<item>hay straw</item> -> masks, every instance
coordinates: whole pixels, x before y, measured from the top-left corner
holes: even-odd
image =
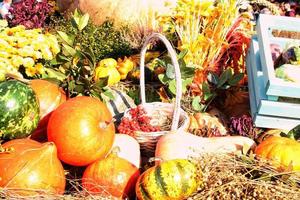
[[[265,161],[258,161],[252,158],[242,155],[238,156],[234,155],[218,154],[212,155],[203,155],[195,160],[198,164],[199,174],[202,170],[204,183],[202,188],[192,197],[189,199],[219,199],[242,199],[246,200],[267,199],[300,199],[300,179],[299,174],[292,172],[278,172]]]

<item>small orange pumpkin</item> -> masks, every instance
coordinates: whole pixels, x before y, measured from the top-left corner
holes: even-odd
[[[258,145],[255,151],[255,153],[259,159],[260,158],[272,160],[272,164],[279,169],[290,169],[296,171],[300,171],[300,161],[299,157],[300,153],[300,143],[294,140],[287,138],[277,136],[273,136],[268,138]]]
[[[129,198],[134,196],[136,182],[140,174],[138,168],[128,161],[124,159],[117,156],[116,153],[112,153],[105,158],[97,161],[88,166],[84,172],[82,179],[82,184],[84,189],[86,189],[89,193],[96,194],[105,194],[106,191],[108,194],[118,198]]]

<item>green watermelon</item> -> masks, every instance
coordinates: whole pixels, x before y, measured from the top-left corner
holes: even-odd
[[[0,84],[0,139],[8,139],[23,138],[28,136],[37,127],[39,120],[39,104],[35,94],[31,87],[19,81],[13,80],[2,82]]]

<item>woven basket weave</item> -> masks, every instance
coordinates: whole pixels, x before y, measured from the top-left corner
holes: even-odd
[[[147,38],[144,44],[141,52],[140,65],[140,89],[141,103],[146,112],[148,116],[151,116],[151,120],[150,124],[155,126],[159,126],[163,125],[165,121],[169,118],[173,119],[172,120],[171,130],[169,131],[150,132],[136,131],[134,134],[134,136],[140,145],[142,157],[150,157],[154,156],[156,145],[159,138],[163,135],[171,131],[184,130],[188,127],[189,123],[189,119],[188,115],[185,111],[180,108],[180,103],[182,95],[182,90],[181,77],[179,65],[177,59],[176,53],[172,46],[165,36],[157,33],[154,33]],[[146,103],[145,92],[145,77],[144,68],[145,56],[147,49],[148,44],[154,39],[159,38],[165,45],[171,58],[173,65],[175,69],[176,91],[176,99],[174,104],[158,102]],[[124,112],[124,117],[130,118],[129,109]]]

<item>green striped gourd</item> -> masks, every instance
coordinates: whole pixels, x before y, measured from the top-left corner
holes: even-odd
[[[31,133],[37,126],[39,119],[39,105],[34,92],[31,87],[19,81],[13,80],[2,82],[0,84],[0,139],[8,139],[23,138],[31,134]]]
[[[196,192],[200,182],[197,179],[197,173],[198,171],[195,165],[191,162],[187,160],[183,159],[177,159],[164,162],[146,170],[139,178],[136,185],[136,194],[139,200],[164,200],[168,199],[176,200],[185,199],[195,192]]]

